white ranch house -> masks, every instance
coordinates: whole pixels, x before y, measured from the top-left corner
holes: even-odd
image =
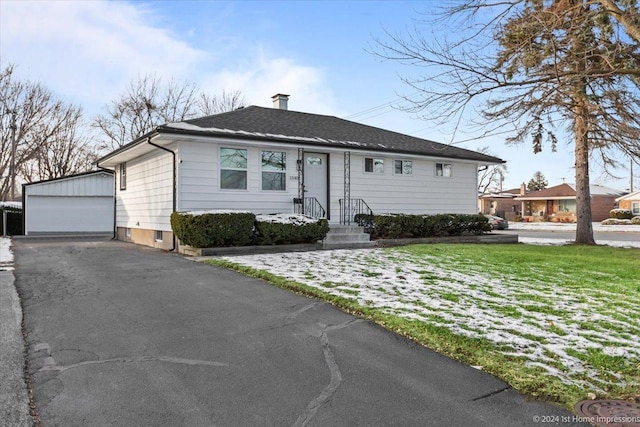
[[[501,159],[479,153],[341,119],[336,117],[288,111],[286,95],[274,95],[274,109],[252,106],[221,114],[161,126],[99,160],[98,166],[116,171],[116,200],[115,227],[119,239],[166,249],[176,248],[169,215],[174,211],[189,211],[219,209],[246,210],[259,214],[303,212],[313,216],[327,218],[331,224],[350,223],[357,212],[430,214],[443,213],[477,214],[477,172],[479,167],[501,163]]]

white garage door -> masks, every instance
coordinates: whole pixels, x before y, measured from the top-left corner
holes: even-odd
[[[64,232],[94,232],[107,233],[113,231],[113,216],[114,212],[113,197],[102,197],[62,196],[58,197],[40,196],[28,196],[26,211],[26,233],[45,232],[49,233]]]

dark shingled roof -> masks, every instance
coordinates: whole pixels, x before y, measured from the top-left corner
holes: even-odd
[[[499,158],[468,150],[349,121],[337,117],[305,113],[279,109],[251,106],[229,112],[185,121],[186,125],[179,123],[169,124],[158,127],[157,132],[162,133],[193,134],[255,139],[332,147],[336,147],[375,151],[390,152],[469,160],[490,163],[504,163]]]

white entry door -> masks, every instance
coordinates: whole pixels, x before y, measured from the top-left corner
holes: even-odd
[[[325,212],[328,210],[327,197],[327,154],[311,153],[304,152],[304,180],[305,192],[304,197],[315,197],[321,205]]]

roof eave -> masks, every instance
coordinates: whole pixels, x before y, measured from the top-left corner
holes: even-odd
[[[389,153],[405,154],[446,159],[452,159],[472,161],[481,165],[487,165],[504,164],[507,162],[497,157],[490,156],[482,159],[452,155],[439,155],[436,153],[422,153],[414,151],[390,148],[385,148],[373,146],[351,146],[347,143],[342,144],[334,142],[321,143],[303,139],[295,139],[295,137],[286,137],[280,138],[272,135],[240,134],[210,131],[211,130],[180,129],[164,126],[160,126],[155,130],[159,133],[178,135],[188,135],[206,137],[222,137],[231,139],[248,140],[257,140],[275,142],[296,143],[302,145],[308,145],[320,147],[334,147],[356,151],[382,152]]]

